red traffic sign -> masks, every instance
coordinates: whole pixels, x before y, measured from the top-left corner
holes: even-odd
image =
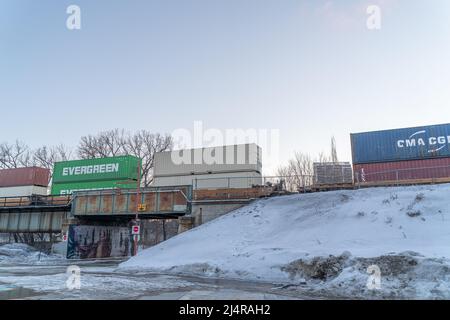
[[[140,233],[140,226],[133,226],[132,229],[132,235],[139,235]]]

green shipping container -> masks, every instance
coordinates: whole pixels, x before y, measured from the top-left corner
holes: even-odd
[[[137,182],[106,181],[95,181],[93,182],[66,183],[56,183],[52,184],[51,195],[57,196],[62,195],[70,195],[76,191],[100,190],[113,189],[137,189]]]
[[[88,182],[93,181],[97,182],[102,181],[122,181],[137,180],[138,176],[138,168],[141,164],[141,160],[139,158],[132,156],[121,156],[117,157],[104,158],[59,162],[55,163],[53,178],[53,184],[80,182]]]

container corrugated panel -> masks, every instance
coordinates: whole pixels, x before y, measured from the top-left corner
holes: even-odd
[[[157,153],[155,156],[155,161],[154,176],[168,176],[194,174],[198,174],[245,171],[253,171],[262,172],[261,148],[255,144],[244,144],[237,145],[214,147],[193,149],[179,150],[168,152]]]
[[[328,184],[348,184],[353,182],[352,167],[350,163],[338,163],[331,162],[327,163],[314,163],[313,166],[314,170],[315,184],[319,185]]]
[[[80,160],[61,162],[56,162],[54,168],[53,183],[62,183],[81,182],[96,181],[129,180],[137,180],[138,172],[138,168],[141,162],[138,158],[131,156],[122,156],[118,157],[102,158],[94,159]]]
[[[34,195],[46,195],[48,194],[47,187],[35,186],[20,186],[18,187],[0,187],[0,197],[24,197]]]
[[[48,186],[50,177],[50,170],[48,169],[37,167],[23,167],[25,168],[5,169],[0,171],[0,187],[5,187],[28,186],[34,185],[39,186]]]
[[[84,182],[64,183],[52,183],[51,194],[56,196],[61,195],[71,195],[73,192],[78,191],[101,190],[108,189],[118,189],[116,188],[124,189],[137,188],[137,182],[125,183],[121,183],[121,181],[92,181],[88,182]]]
[[[263,180],[261,174],[254,172],[235,172],[233,173],[210,174],[198,175],[175,176],[161,177],[155,177],[152,185],[157,187],[164,186],[192,185],[196,189],[234,188],[250,188],[255,185],[259,186],[263,184]]]
[[[418,160],[406,161],[402,161],[382,163],[362,164],[355,164],[354,169],[355,181],[358,182],[397,181],[429,179],[450,179],[450,158],[441,158],[437,159]]]
[[[437,158],[450,157],[450,124],[437,125],[399,129],[351,134],[353,164],[414,160],[419,160]]]

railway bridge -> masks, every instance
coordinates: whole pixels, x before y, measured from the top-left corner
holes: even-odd
[[[0,233],[60,233],[63,221],[69,217],[71,208],[71,201],[70,197],[62,197],[44,196],[32,195],[34,196],[0,198]]]
[[[135,189],[118,189],[91,191],[79,191],[70,196],[39,196],[0,198],[0,233],[61,233],[70,223],[81,223],[98,224],[113,223],[125,225],[136,217],[137,212],[140,219],[174,219],[191,213],[192,186],[182,186],[180,187],[162,187],[144,188],[139,191]]]

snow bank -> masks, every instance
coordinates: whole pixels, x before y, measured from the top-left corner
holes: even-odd
[[[353,288],[360,293],[365,292],[368,275],[365,268],[369,259],[382,264],[383,287],[382,294],[397,296],[400,289],[413,285],[413,290],[401,290],[406,296],[441,297],[445,288],[448,292],[447,278],[428,275],[430,269],[438,275],[444,275],[450,256],[450,185],[435,185],[414,187],[378,188],[287,196],[261,200],[144,251],[120,265],[119,269],[161,271],[216,276],[221,277],[296,283],[308,282],[316,289],[341,289],[347,292]],[[322,277],[308,276],[307,267],[316,258],[340,260],[338,266],[331,264],[335,271]],[[402,272],[392,275],[390,270],[398,263],[405,265]]]
[[[48,263],[60,260],[64,257],[57,255],[48,255],[44,253],[38,251],[34,248],[25,244],[16,243],[10,244],[0,245],[0,265],[23,264],[37,264]]]

